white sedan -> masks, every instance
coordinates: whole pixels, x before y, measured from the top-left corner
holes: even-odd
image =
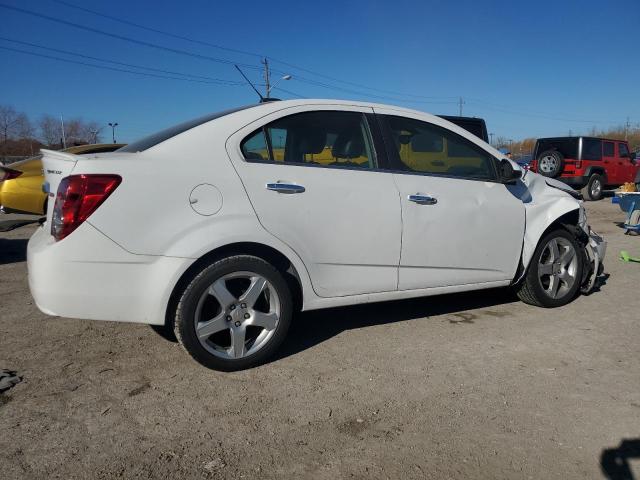
[[[33,234],[28,246],[29,285],[38,307],[45,313],[67,317],[147,323],[173,329],[184,348],[202,365],[226,371],[247,368],[265,361],[282,344],[296,307],[306,310],[497,287],[514,287],[523,301],[543,307],[562,306],[590,288],[600,270],[606,244],[588,228],[582,203],[561,183],[524,171],[477,137],[439,117],[398,107],[336,100],[297,100],[270,102],[215,114],[176,126],[111,153],[83,156],[44,150],[45,187],[51,192],[46,222]]]

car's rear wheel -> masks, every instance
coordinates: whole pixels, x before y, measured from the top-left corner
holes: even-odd
[[[285,338],[292,316],[292,296],[284,277],[279,271],[263,259],[246,255],[239,255],[216,261],[203,268],[187,286],[178,304],[174,327],[177,338],[190,355],[202,365],[216,370],[231,371],[253,367],[265,361],[275,352]]]
[[[582,193],[585,200],[594,201],[600,200],[602,198],[604,186],[604,178],[599,174],[592,174],[589,178],[587,185],[583,188]]]
[[[554,178],[560,175],[564,168],[564,157],[558,150],[547,150],[540,154],[537,159],[537,169],[540,174],[547,177]]]
[[[520,299],[526,303],[547,308],[563,306],[573,300],[579,290],[582,277],[582,250],[576,239],[569,231],[559,228],[544,236],[540,242],[530,262],[526,276],[519,288],[517,293]]]

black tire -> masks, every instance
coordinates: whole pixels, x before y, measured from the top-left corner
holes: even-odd
[[[548,150],[542,152],[537,158],[537,170],[539,174],[550,178],[554,178],[560,175],[564,168],[564,157],[561,152],[554,150]]]
[[[592,174],[589,178],[586,186],[582,190],[582,194],[584,199],[588,201],[596,201],[601,199],[603,195],[604,185],[604,179],[602,175],[598,174]]]
[[[564,228],[558,228],[545,235],[540,241],[529,264],[528,270],[522,282],[518,287],[517,292],[518,297],[524,302],[531,305],[547,308],[559,307],[565,305],[573,300],[576,296],[581,285],[584,253],[582,248],[576,239],[574,235]],[[557,298],[553,298],[547,294],[542,285],[542,281],[539,277],[539,272],[538,267],[541,257],[545,251],[548,244],[551,240],[561,238],[569,242],[574,248],[576,261],[574,274],[575,278],[573,285],[564,292],[562,296]]]
[[[261,364],[274,354],[283,342],[289,328],[293,311],[291,292],[283,275],[273,266],[261,258],[247,255],[238,255],[221,259],[204,266],[200,271],[186,287],[179,301],[176,311],[174,326],[174,332],[179,342],[190,355],[199,363],[209,368],[224,371],[234,371],[250,368]],[[274,288],[279,300],[280,316],[274,331],[265,343],[254,353],[238,358],[222,358],[208,351],[201,343],[196,333],[196,311],[199,302],[205,293],[216,281],[224,276],[238,272],[253,272],[264,278]]]

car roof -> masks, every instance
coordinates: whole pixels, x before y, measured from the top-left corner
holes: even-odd
[[[542,137],[537,139],[537,141],[546,140],[561,140],[574,139],[585,138],[599,140],[610,141],[614,141],[628,143],[627,140],[607,138],[603,137],[588,136],[584,135],[580,135],[578,136],[571,136],[549,137]]]

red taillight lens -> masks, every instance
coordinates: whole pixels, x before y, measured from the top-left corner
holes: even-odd
[[[64,178],[59,185],[52,217],[51,232],[52,236],[58,241],[64,238],[74,231],[80,225],[102,204],[121,182],[121,177],[117,175],[89,174],[75,175]]]
[[[16,178],[23,174],[23,172],[5,167],[0,167],[0,183],[1,181],[10,180]]]

